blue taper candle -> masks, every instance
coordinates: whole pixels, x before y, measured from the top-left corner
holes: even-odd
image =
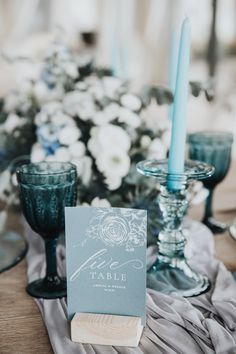
[[[179,33],[175,30],[174,30],[171,37],[170,53],[169,72],[169,86],[174,96],[175,91],[176,81],[177,70],[178,62],[179,40]],[[173,103],[172,103],[169,110],[169,119],[172,120],[173,110]]]
[[[191,28],[189,19],[186,17],[182,24],[179,50],[177,72],[174,98],[172,122],[171,143],[169,152],[168,169],[168,173],[171,175],[176,175],[184,173],[185,148],[186,141],[187,109],[188,94],[189,84],[189,80],[188,76],[189,74],[190,52],[190,36]],[[175,182],[170,179],[168,183],[168,189],[178,189],[181,187],[177,181]]]

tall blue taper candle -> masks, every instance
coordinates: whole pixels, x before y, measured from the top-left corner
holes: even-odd
[[[175,91],[176,81],[177,70],[178,62],[179,40],[179,33],[175,30],[174,30],[171,37],[170,53],[169,72],[169,86],[174,96]],[[169,110],[169,119],[172,120],[173,110],[173,103],[172,103]]]
[[[190,36],[191,28],[189,19],[185,18],[182,25],[178,59],[176,82],[174,98],[172,122],[171,143],[169,152],[168,169],[168,173],[171,175],[175,175],[182,174],[184,171],[185,149],[186,139],[186,126],[188,93],[189,85],[189,80],[188,76],[189,72],[190,54]],[[175,190],[180,188],[178,181],[174,182],[171,178],[168,183],[168,188]]]

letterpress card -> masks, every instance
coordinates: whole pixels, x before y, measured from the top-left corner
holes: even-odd
[[[147,217],[146,211],[133,209],[117,208],[73,207],[65,208],[66,234],[67,287],[68,301],[68,315],[70,320],[75,313],[91,313],[136,316],[142,318],[142,324],[145,325],[146,264],[146,251]]]

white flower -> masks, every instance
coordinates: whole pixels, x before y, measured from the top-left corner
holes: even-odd
[[[123,179],[116,176],[113,176],[111,177],[106,178],[105,182],[109,190],[113,191],[114,190],[118,189],[121,186],[122,180]]]
[[[18,115],[14,114],[9,114],[5,122],[4,123],[4,130],[8,133],[12,133],[15,128],[20,127],[26,123],[26,119],[24,118],[20,118]]]
[[[95,197],[91,202],[91,206],[96,207],[109,207],[111,206],[110,202],[106,199],[105,198],[103,199],[98,198],[100,197]]]
[[[4,103],[4,110],[9,113],[10,112],[15,111],[18,106],[19,102],[19,96],[16,92],[10,94],[5,98]]]
[[[118,147],[124,151],[129,151],[131,144],[130,137],[121,127],[110,124],[109,124],[91,129],[91,137],[88,142],[88,148],[94,157],[96,157],[103,151],[114,147]]]
[[[47,86],[42,80],[36,82],[32,89],[34,95],[38,101],[38,102],[42,103],[44,101],[48,101],[50,94],[50,92]]]
[[[133,111],[138,111],[141,107],[141,100],[136,96],[132,94],[125,94],[123,95],[122,95],[120,100],[122,105],[127,108]]]
[[[75,158],[71,160],[72,163],[76,165],[77,169],[78,176],[81,177],[82,182],[84,185],[88,185],[92,175],[92,160],[91,158],[87,156],[83,156],[82,158]]]
[[[58,138],[59,142],[63,145],[70,145],[74,143],[78,140],[81,135],[81,133],[79,129],[75,126],[66,126],[60,130],[58,134]]]
[[[62,113],[64,112],[58,111],[56,114],[51,117],[51,120],[52,124],[59,127],[64,126],[74,126],[76,125],[74,120],[69,115]]]
[[[91,95],[85,92],[75,91],[73,91],[66,94],[63,101],[63,105],[65,112],[73,116],[74,116],[78,115],[80,119],[84,120],[85,121],[93,117],[93,116],[95,112],[95,106],[94,101],[91,96]]]
[[[62,67],[63,69],[66,74],[70,77],[74,79],[78,77],[79,75],[78,69],[76,64],[74,62],[70,62],[68,61],[64,63],[63,62]]]
[[[127,175],[130,167],[130,159],[128,155],[125,151],[118,147],[114,146],[102,151],[98,156],[96,160],[96,164],[100,172],[101,172],[107,177],[116,176],[118,179]]]
[[[143,135],[141,138],[140,143],[141,147],[144,149],[148,148],[151,142],[151,138],[147,135]]]
[[[126,108],[121,108],[119,114],[119,122],[121,122],[125,123],[130,126],[134,128],[136,128],[140,126],[141,122],[141,120],[139,116],[135,113]]]
[[[93,122],[97,125],[103,125],[109,123],[110,119],[110,118],[103,109],[102,111],[97,111],[93,116]]]
[[[46,156],[46,154],[44,150],[39,143],[35,143],[32,149],[31,154],[31,162],[35,163],[40,162],[44,160]]]
[[[110,76],[105,76],[107,77],[103,77],[102,82],[104,88],[105,94],[106,96],[110,98],[114,98],[119,90],[122,84],[122,82],[120,79]]]
[[[161,159],[166,157],[166,152],[167,152],[166,148],[160,138],[155,138],[151,143],[148,150],[148,158]]]
[[[55,114],[59,111],[61,111],[62,107],[62,106],[61,102],[56,101],[53,101],[49,102],[43,105],[41,111],[48,115],[49,116],[51,116]]]
[[[83,156],[84,156],[86,148],[85,147],[84,143],[80,141],[77,141],[75,142],[69,146],[69,151],[73,158],[79,158]]]
[[[48,155],[47,157],[46,155],[45,161],[52,162],[57,161],[59,160],[57,160],[55,155]]]
[[[104,110],[107,115],[108,116],[110,121],[114,119],[118,118],[120,111],[120,106],[116,103],[111,103],[107,105]]]
[[[70,155],[68,148],[62,147],[61,147],[57,149],[54,156],[55,156],[55,160],[58,161],[65,162],[70,161],[71,156]]]
[[[171,139],[171,132],[170,130],[166,130],[162,135],[161,139],[166,148],[168,149],[170,145]]]
[[[81,81],[75,84],[75,88],[76,90],[85,91],[87,88],[87,84],[83,81]]]

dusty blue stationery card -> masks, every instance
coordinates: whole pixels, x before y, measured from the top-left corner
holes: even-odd
[[[73,207],[66,207],[65,211],[66,237],[67,288],[68,315],[70,320],[76,312],[82,312],[136,316],[141,317],[144,325],[146,318],[145,308],[146,286],[146,246],[147,224],[147,215],[145,210],[117,208]]]

